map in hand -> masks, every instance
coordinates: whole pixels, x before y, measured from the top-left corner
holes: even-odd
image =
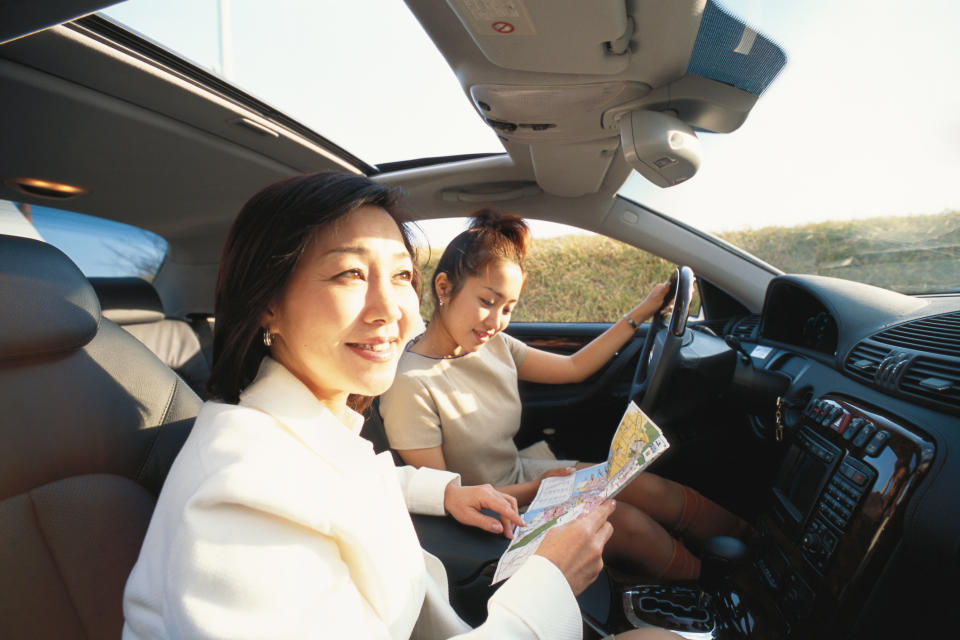
[[[655,459],[668,448],[669,444],[661,431],[632,401],[621,419],[612,441],[607,460],[598,464],[578,470],[571,475],[550,477],[543,480],[535,497],[523,515],[526,525],[515,530],[513,540],[499,561],[493,579],[493,584],[505,579],[516,571],[530,555],[534,553],[545,535],[550,529],[587,513],[604,501],[614,496]]]

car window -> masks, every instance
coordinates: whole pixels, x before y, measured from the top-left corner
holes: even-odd
[[[527,281],[511,320],[518,322],[614,322],[640,302],[655,285],[668,279],[674,268],[673,264],[662,258],[617,240],[564,225],[529,220],[533,237],[532,246],[527,258]],[[444,248],[454,235],[466,227],[466,218],[421,221],[418,225],[423,233],[419,258],[425,284],[421,304],[421,314],[429,320],[435,305],[429,291],[429,283]],[[695,295],[690,315],[699,316],[699,296]]]
[[[167,242],[160,236],[149,231],[125,224],[101,218],[54,208],[18,203],[12,203],[34,227],[41,238],[67,254],[87,277],[138,276],[151,282],[162,263],[168,248]]]

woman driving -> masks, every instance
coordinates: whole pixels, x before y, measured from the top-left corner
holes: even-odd
[[[440,258],[431,285],[436,309],[424,333],[408,346],[400,361],[397,380],[381,400],[380,410],[391,445],[409,465],[457,471],[466,483],[488,483],[515,497],[522,507],[532,500],[544,476],[569,473],[574,461],[557,460],[544,441],[518,452],[513,440],[520,427],[521,405],[517,381],[562,384],[580,382],[599,370],[632,336],[636,327],[660,308],[669,289],[667,282],[656,286],[647,297],[610,328],[571,356],[564,356],[532,348],[504,333],[525,282],[525,259],[529,243],[529,231],[522,219],[485,210],[476,214],[469,229],[452,240]],[[615,530],[607,551],[656,579],[687,580],[699,577],[700,561],[671,532],[697,543],[715,535],[743,535],[748,528],[744,521],[692,489],[650,473],[642,473],[618,495],[619,506],[611,517]]]

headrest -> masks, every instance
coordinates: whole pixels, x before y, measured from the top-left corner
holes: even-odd
[[[93,288],[75,264],[61,251],[49,244],[28,238],[0,235],[0,360],[47,355],[79,349],[93,339],[97,332],[100,319],[100,307]]]
[[[139,324],[159,321],[164,319],[164,313],[159,295],[150,283],[138,277],[98,277],[89,279],[99,299],[103,316],[120,325]]]

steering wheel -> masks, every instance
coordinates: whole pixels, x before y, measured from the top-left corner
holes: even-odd
[[[654,314],[640,356],[630,389],[630,400],[640,397],[638,404],[648,416],[655,407],[661,390],[676,366],[686,330],[686,325],[694,289],[694,274],[691,268],[684,266],[675,269],[670,281],[675,283],[673,295],[673,311],[667,327],[662,310],[668,305],[671,298],[670,293],[666,297],[664,306]]]

